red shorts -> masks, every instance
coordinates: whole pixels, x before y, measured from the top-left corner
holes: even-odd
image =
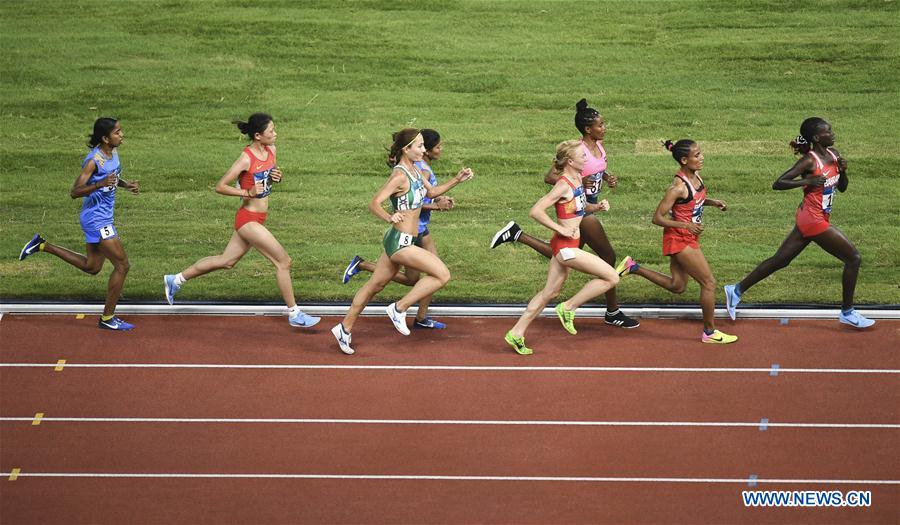
[[[813,237],[826,231],[830,226],[830,214],[823,214],[820,216],[815,216],[801,207],[796,211],[796,225],[802,236],[805,238]]]
[[[663,234],[663,253],[666,257],[682,252],[687,246],[695,249],[700,249],[699,236],[687,232],[687,230],[677,229],[672,229],[666,228]]]
[[[252,212],[243,207],[241,207],[236,214],[235,218],[234,227],[235,231],[239,231],[244,225],[250,222],[256,222],[264,226],[267,215],[267,213]]]
[[[550,244],[553,256],[556,256],[563,248],[580,248],[580,238],[572,238],[564,237],[555,232],[550,241]]]

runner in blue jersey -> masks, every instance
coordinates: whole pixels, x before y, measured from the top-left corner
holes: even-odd
[[[19,260],[23,260],[29,256],[40,251],[52,254],[81,270],[92,275],[98,274],[101,270],[105,260],[109,259],[113,265],[113,271],[110,275],[104,309],[98,325],[103,329],[125,331],[133,329],[133,325],[124,321],[115,315],[115,309],[129,269],[129,262],[114,223],[114,209],[116,190],[120,187],[137,194],[140,190],[137,181],[127,182],[121,178],[121,169],[117,149],[123,141],[123,134],[119,121],[109,117],[100,117],[94,124],[93,131],[88,144],[91,150],[84,159],[81,172],[77,178],[70,193],[72,198],[83,197],[80,220],[85,239],[87,256],[49,243],[38,233],[21,250]]]
[[[433,199],[426,196],[423,200],[422,210],[419,217],[418,235],[414,243],[437,256],[437,248],[428,228],[433,210],[448,211],[455,207],[453,197],[441,195]],[[420,132],[423,138],[426,151],[423,159],[414,163],[421,173],[427,178],[430,186],[438,186],[437,179],[430,164],[439,159],[442,152],[442,146],[440,134],[436,130],[423,128]],[[416,318],[413,327],[419,328],[442,329],[446,327],[445,323],[432,319],[427,315],[432,296],[427,296],[419,302]],[[373,272],[376,266],[373,262],[367,262],[357,254],[351,260],[344,272],[343,281],[345,285],[355,275],[361,271]],[[392,281],[409,286],[414,286],[418,281],[421,274],[418,270],[407,268],[400,271],[393,277]]]

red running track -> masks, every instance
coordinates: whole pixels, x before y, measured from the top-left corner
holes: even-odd
[[[448,330],[400,336],[385,318],[362,318],[354,334],[357,356],[341,355],[327,329],[337,320],[328,319],[311,331],[294,330],[278,317],[131,316],[139,328],[131,334],[98,331],[93,317],[5,315],[0,322],[0,362],[47,364],[40,367],[0,367],[0,434],[0,472],[22,469],[16,481],[0,480],[0,522],[9,523],[897,523],[900,519],[900,484],[830,484],[831,480],[900,481],[900,322],[879,321],[874,330],[859,333],[832,321],[741,321],[725,328],[743,338],[733,346],[700,345],[700,322],[644,320],[638,330],[602,326],[602,320],[580,320],[578,336],[567,336],[555,319],[538,319],[527,338],[535,356],[516,356],[501,339],[513,319],[448,318]],[[752,489],[872,491],[872,506],[833,508],[745,508],[740,493]],[[363,368],[79,368],[75,364],[353,365]],[[126,422],[120,418],[292,419],[280,422]],[[707,370],[530,370],[526,367],[651,367]],[[459,479],[321,479],[326,476],[439,476]],[[385,365],[496,367],[476,370],[370,368]],[[171,474],[319,476],[261,478],[175,477]],[[811,483],[746,483],[754,474],[761,480],[819,480]],[[86,477],[94,474],[169,475],[165,477]],[[29,477],[36,473],[71,473],[78,477]],[[107,418],[103,421],[57,421],[53,418]],[[778,427],[778,423],[809,423],[817,427]],[[700,426],[696,423],[740,423],[746,426]],[[690,426],[651,425],[647,422],[694,423]],[[61,359],[67,363],[59,373],[51,366]],[[533,478],[589,478],[581,481]]]

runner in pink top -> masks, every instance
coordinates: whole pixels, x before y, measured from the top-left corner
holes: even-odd
[[[575,125],[582,135],[581,146],[586,155],[587,160],[582,171],[582,177],[587,203],[585,216],[580,225],[580,246],[587,245],[609,265],[616,266],[616,256],[602,225],[595,212],[609,210],[609,201],[600,198],[603,182],[607,183],[610,188],[616,188],[618,179],[607,171],[607,156],[603,145],[606,129],[605,122],[602,116],[596,109],[589,107],[586,99],[581,99],[576,106]],[[523,232],[515,221],[511,221],[496,233],[491,243],[491,249],[508,242],[518,242],[530,247],[549,259],[553,254],[549,243]],[[605,324],[627,328],[637,328],[640,323],[635,319],[629,317],[620,310],[615,286],[605,293],[607,310],[605,317]],[[559,172],[552,166],[543,179],[547,184],[554,185],[559,179]]]

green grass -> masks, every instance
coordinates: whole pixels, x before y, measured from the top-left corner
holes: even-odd
[[[37,230],[64,247],[85,249],[76,216],[81,202],[68,199],[92,120],[107,113],[120,117],[127,138],[120,152],[126,178],[140,179],[142,195],[119,194],[115,216],[132,265],[123,300],[162,300],[161,277],[224,248],[238,200],[215,195],[212,187],[245,143],[228,121],[262,109],[277,117],[280,165],[287,178],[272,197],[269,227],[294,258],[295,287],[300,301],[348,301],[362,280],[341,286],[338,276],[352,254],[377,258],[384,226],[366,210],[367,202],[387,174],[383,154],[392,131],[408,125],[440,129],[445,141],[445,158],[434,167],[442,180],[465,164],[475,169],[476,179],[454,190],[458,209],[433,216],[432,232],[454,277],[435,302],[524,302],[543,285],[547,262],[524,247],[486,248],[493,231],[513,217],[542,238],[550,235],[527,217],[527,209],[547,189],[541,181],[557,141],[574,137],[574,104],[583,95],[606,116],[610,168],[622,181],[608,196],[613,208],[602,220],[619,255],[631,254],[650,267],[668,270],[660,248],[661,232],[649,219],[677,165],[652,142],[661,138],[693,137],[707,152],[704,173],[712,197],[727,200],[730,211],[707,210],[703,249],[720,283],[738,279],[773,252],[790,229],[801,191],[772,192],[770,183],[795,161],[786,146],[806,116],[820,115],[834,123],[838,147],[850,162],[850,192],[838,195],[832,221],[854,241],[864,258],[856,294],[858,303],[900,303],[898,229],[900,154],[895,119],[900,114],[897,1],[828,1],[812,3],[707,1],[501,2],[127,1],[8,1],[0,3],[0,117],[0,295],[4,298],[101,299],[109,269],[94,279],[45,254],[17,262],[19,248]],[[759,284],[746,299],[752,302],[839,303],[841,263],[812,245],[788,268]],[[252,251],[235,269],[192,281],[179,297],[186,300],[279,300],[271,269],[261,256]],[[619,290],[623,303],[696,301],[697,286],[677,297],[641,279],[628,279]],[[563,294],[569,294],[586,279],[574,275]],[[398,297],[405,289],[393,284],[381,297]]]

